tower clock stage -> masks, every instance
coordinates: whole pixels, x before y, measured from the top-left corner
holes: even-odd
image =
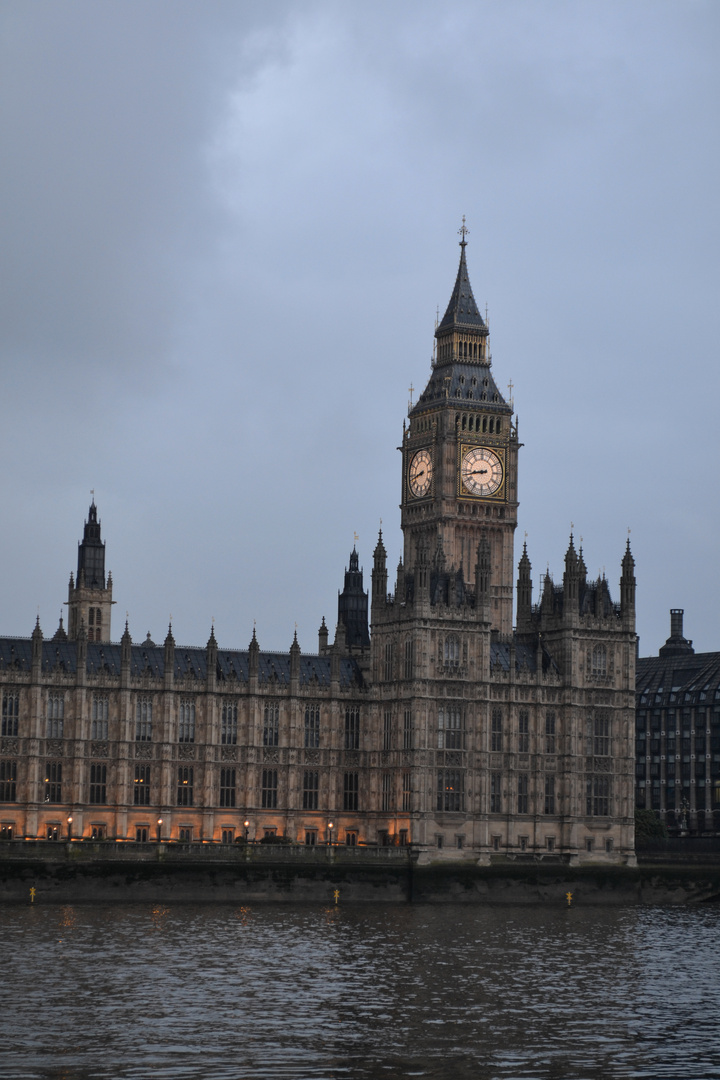
[[[461,229],[461,257],[456,282],[445,314],[437,328],[435,358],[428,384],[410,413],[403,440],[403,481],[401,519],[404,536],[404,566],[433,558],[439,546],[447,564],[455,568],[465,585],[473,584],[479,540],[484,536],[489,540],[492,578],[490,612],[493,629],[508,635],[512,628],[513,535],[517,524],[517,472],[518,442],[512,407],[500,393],[492,375],[487,327],[473,295],[466,262],[466,229]]]

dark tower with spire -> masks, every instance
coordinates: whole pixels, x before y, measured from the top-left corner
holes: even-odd
[[[89,641],[110,641],[112,597],[112,578],[110,573],[105,577],[105,544],[101,538],[101,524],[97,515],[97,508],[93,498],[85,524],[83,538],[78,545],[77,578],[70,577],[68,600],[68,636],[70,640],[77,640],[80,629],[83,625]]]
[[[346,641],[348,648],[367,648],[370,643],[368,620],[368,594],[363,587],[363,572],[359,565],[358,555],[354,546],[350,555],[349,566],[345,571],[344,588],[338,595],[338,624],[345,627]]]
[[[513,402],[507,402],[496,385],[491,368],[487,325],[480,313],[472,291],[466,262],[467,230],[464,223],[460,231],[461,254],[456,280],[445,314],[435,330],[436,354],[427,386],[410,412],[403,440],[402,526],[404,533],[404,565],[409,572],[419,563],[422,551],[435,552],[441,544],[448,571],[461,571],[464,582],[472,588],[478,545],[483,534],[488,540],[491,561],[489,606],[492,628],[504,635],[512,633],[513,537],[517,522],[517,428],[513,421]]]

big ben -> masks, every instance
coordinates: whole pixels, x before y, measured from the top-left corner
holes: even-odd
[[[429,382],[410,413],[403,437],[402,526],[404,534],[404,565],[410,568],[440,552],[447,566],[461,574],[463,582],[472,585],[480,538],[487,538],[490,550],[491,592],[490,614],[492,629],[505,636],[512,632],[513,541],[517,520],[517,481],[518,439],[512,408],[499,391],[492,374],[487,325],[481,315],[472,292],[466,262],[467,228],[460,228],[460,261],[456,281],[446,312],[435,330],[436,350]]]

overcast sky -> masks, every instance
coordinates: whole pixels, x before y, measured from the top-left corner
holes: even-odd
[[[429,377],[436,306],[446,306],[458,266],[457,228],[467,215],[469,272],[478,304],[489,306],[493,371],[501,390],[512,380],[522,442],[516,563],[526,531],[535,587],[548,566],[559,582],[572,521],[591,575],[606,571],[615,600],[628,526],[636,564],[641,654],[655,652],[669,634],[669,607],[685,608],[685,632],[700,650],[720,649],[718,282],[718,140],[720,5],[716,1],[382,0],[75,2],[0,0],[0,268],[2,527],[0,531],[0,634],[30,635],[38,608],[44,633],[54,633],[94,488],[114,583],[113,639],[119,638],[127,610],[133,638],[164,638],[170,614],[178,644],[205,644],[213,618],[221,646],[246,648],[255,622],[261,648],[288,650],[296,625],[302,650],[315,652],[321,616],[335,628],[337,600],[355,531],[368,585],[380,518],[391,568],[399,558],[400,441],[411,383],[417,396]]]

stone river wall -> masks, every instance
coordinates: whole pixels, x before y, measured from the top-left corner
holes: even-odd
[[[558,861],[526,862],[500,858],[489,865],[447,861],[420,865],[413,849],[315,848],[251,845],[231,849],[220,845],[126,844],[81,842],[65,843],[12,841],[0,844],[0,903],[184,902],[275,903],[320,903],[349,902],[567,905],[569,892],[571,905],[603,904],[688,903],[720,901],[720,860],[708,859],[707,863],[668,858],[642,861],[635,867],[605,865],[575,866]]]

